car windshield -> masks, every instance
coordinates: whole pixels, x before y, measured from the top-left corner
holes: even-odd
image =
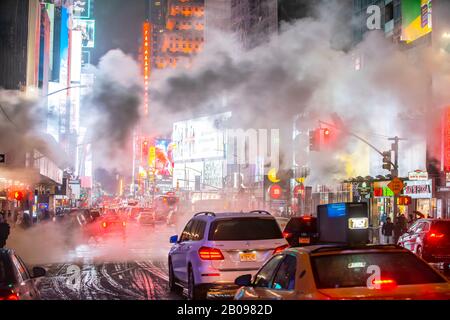
[[[238,241],[278,239],[282,238],[281,231],[275,219],[259,218],[233,218],[231,219],[226,219],[216,220],[211,226],[209,234],[209,240],[214,241]]]
[[[440,276],[428,265],[409,252],[368,252],[366,253],[343,254],[314,256],[311,258],[317,289],[323,289],[357,287],[366,287],[368,279],[374,273],[372,271],[368,273],[369,266],[373,268],[375,266],[380,268],[381,273],[380,280],[393,280],[398,285],[413,285],[431,283],[443,283],[447,281]]]

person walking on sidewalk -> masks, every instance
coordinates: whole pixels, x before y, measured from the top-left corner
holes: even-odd
[[[384,236],[384,240],[385,244],[392,244],[393,242],[393,237],[394,225],[391,221],[391,219],[389,216],[386,220],[386,223],[383,224],[382,229],[382,235]]]

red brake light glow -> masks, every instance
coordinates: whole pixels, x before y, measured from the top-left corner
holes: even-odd
[[[19,299],[19,295],[16,293],[12,293],[7,296],[5,297],[0,297],[0,300],[13,301],[21,300]]]
[[[284,246],[280,246],[276,248],[275,249],[273,252],[273,254],[277,254],[283,251],[289,247],[289,245],[282,245]]]
[[[301,218],[305,221],[310,221],[311,220],[311,216],[304,216]]]
[[[201,247],[198,252],[201,259],[204,260],[224,260],[224,257],[222,253],[219,249],[207,247]]]
[[[440,239],[444,237],[444,234],[440,233],[432,233],[428,236],[431,238],[436,239]]]
[[[372,284],[376,286],[378,286],[379,289],[392,289],[396,287],[397,285],[396,281],[392,279],[378,279],[380,280],[376,280],[372,281]]]
[[[292,235],[292,233],[287,232],[283,232],[282,234],[284,238],[290,238]]]

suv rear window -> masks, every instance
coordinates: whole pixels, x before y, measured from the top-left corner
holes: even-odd
[[[381,273],[381,279],[390,279],[395,281],[399,285],[413,285],[431,283],[444,283],[447,281],[441,277],[428,265],[424,262],[418,259],[414,254],[406,252],[371,252],[363,253],[332,255],[312,256],[312,262],[316,283],[318,289],[344,288],[353,287],[367,287],[367,281],[371,274],[367,272],[368,267],[374,265],[379,266]]]
[[[282,238],[282,234],[278,224],[275,219],[261,218],[231,218],[229,219],[222,219],[214,221],[210,227],[209,236],[209,240],[214,241],[240,241],[257,240],[280,239]]]

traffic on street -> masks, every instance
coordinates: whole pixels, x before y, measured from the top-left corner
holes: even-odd
[[[227,310],[237,315],[253,315],[258,305],[266,317],[279,310],[271,306],[301,301],[364,300],[450,300],[450,89],[450,1],[442,0],[157,0],[0,0],[0,302],[23,300],[59,301],[160,300],[179,306],[177,315],[208,317],[231,305],[243,307]],[[223,309],[201,309],[218,303]]]

